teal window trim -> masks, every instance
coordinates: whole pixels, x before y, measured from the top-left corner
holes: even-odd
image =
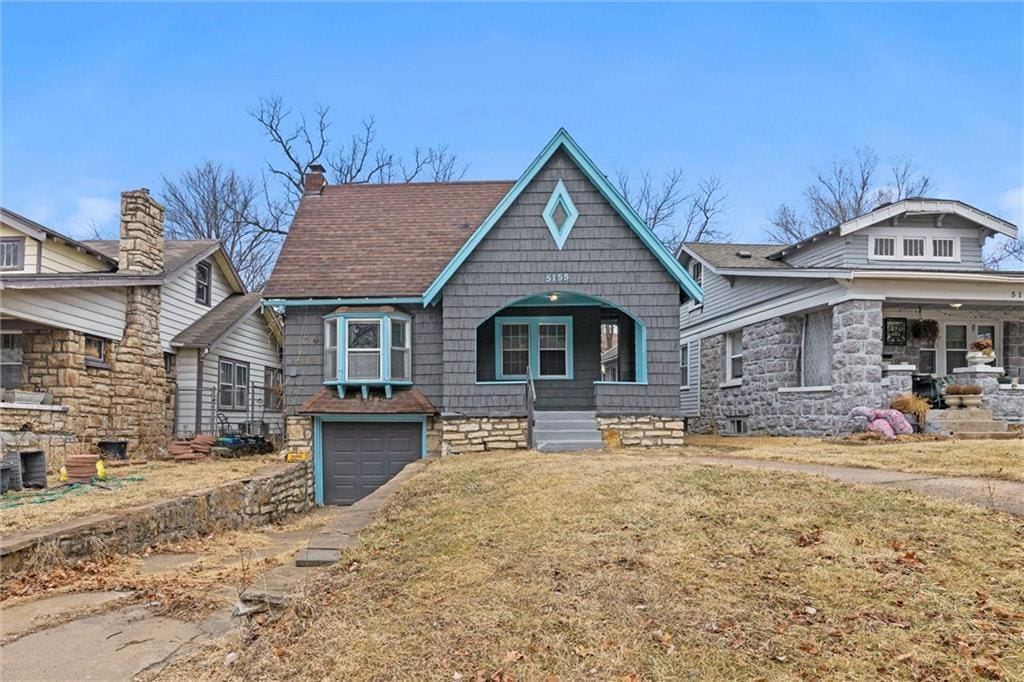
[[[323,316],[324,324],[336,323],[337,341],[336,378],[325,378],[321,384],[328,386],[337,386],[340,397],[347,386],[361,386],[365,395],[369,386],[383,386],[390,398],[392,386],[413,386],[412,369],[412,316],[402,313],[386,313],[350,311],[342,313],[331,313]],[[375,322],[379,324],[378,343],[379,360],[378,365],[379,372],[375,378],[355,379],[348,376],[348,325],[352,322]],[[406,349],[409,355],[410,377],[395,379],[391,377],[391,321],[400,321],[407,325],[406,336],[407,342]]]
[[[569,316],[502,316],[495,318],[495,376],[499,382],[526,380],[526,375],[505,375],[502,370],[502,327],[508,325],[527,325],[529,330],[528,339],[529,362],[534,380],[572,380],[574,376],[574,351],[573,318]],[[546,325],[566,325],[566,373],[562,375],[540,375],[539,326]]]
[[[313,451],[314,473],[314,501],[317,506],[324,506],[323,449],[323,423],[402,423],[415,422],[421,424],[421,459],[427,457],[427,435],[428,415],[416,414],[404,415],[400,414],[372,415],[352,415],[322,414],[313,416]]]
[[[695,301],[703,301],[703,291],[669,249],[657,238],[649,227],[564,128],[560,128],[549,142],[512,187],[443,269],[423,294],[423,306],[435,304],[445,285],[539,172],[546,162],[562,148],[589,180],[613,207],[686,293]]]

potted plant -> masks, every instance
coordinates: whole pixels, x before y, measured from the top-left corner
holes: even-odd
[[[982,386],[977,384],[961,385],[960,400],[963,407],[980,407],[982,404]]]
[[[977,366],[989,363],[995,359],[994,348],[992,340],[988,338],[980,338],[970,344],[970,351],[967,355],[967,360],[970,365]]]
[[[959,384],[950,384],[945,387],[943,394],[943,399],[947,407],[954,408],[958,408],[962,407],[962,389],[966,386]]]

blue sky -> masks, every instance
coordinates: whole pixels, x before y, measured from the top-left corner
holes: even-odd
[[[566,127],[605,171],[684,168],[691,179],[717,172],[730,193],[725,224],[737,240],[760,241],[768,212],[784,201],[797,201],[817,168],[863,144],[884,155],[909,155],[935,179],[938,195],[959,198],[1019,223],[1024,219],[1024,11],[1021,4],[912,4],[536,5],[6,4],[2,7],[3,205],[75,236],[88,236],[91,224],[115,232],[118,194],[124,188],[151,187],[206,158],[255,174],[273,151],[244,111],[261,96],[276,92],[299,109],[319,102],[332,107],[335,136],[347,136],[365,115],[376,115],[381,141],[397,151],[444,142],[471,164],[467,178],[515,178],[560,125]]]

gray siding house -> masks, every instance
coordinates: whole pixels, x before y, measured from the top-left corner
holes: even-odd
[[[683,434],[679,400],[679,309],[702,297],[697,285],[564,130],[558,132],[517,181],[327,186],[317,166],[307,175],[305,193],[266,291],[267,303],[285,312],[284,381],[290,447],[313,452],[318,502],[345,505],[368,493],[410,461],[431,452],[455,453],[534,446],[550,450],[602,448],[602,431],[632,445],[680,444]],[[602,380],[602,330],[617,341],[615,381]]]
[[[819,435],[841,433],[855,427],[848,414],[855,407],[886,407],[893,396],[914,391],[926,395],[943,381],[982,384],[985,407],[999,420],[1024,421],[1024,273],[986,270],[981,257],[985,240],[997,234],[1018,238],[1017,226],[956,200],[908,199],[883,206],[868,214],[790,245],[738,244],[684,244],[676,255],[704,290],[704,300],[684,305],[680,311],[682,382],[679,401],[692,431],[786,435]],[[980,338],[992,340],[995,358],[976,358],[969,346]]]

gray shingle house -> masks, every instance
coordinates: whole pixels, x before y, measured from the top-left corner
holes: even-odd
[[[984,241],[997,234],[1018,238],[1017,226],[956,200],[909,199],[882,206],[868,214],[787,246],[755,244],[684,244],[676,255],[703,289],[705,298],[683,306],[680,313],[682,382],[681,406],[691,430],[784,435],[817,435],[841,432],[852,427],[848,414],[854,406],[885,407],[895,393],[928,392],[938,376],[984,386],[984,404],[998,419],[1024,421],[1024,330],[1024,273],[985,270],[982,259]],[[970,345],[983,337],[994,343],[994,359],[975,365]]]
[[[347,504],[368,493],[411,460],[433,452],[463,452],[536,446],[551,450],[602,446],[601,430],[636,445],[680,443],[683,433],[679,402],[679,308],[701,298],[700,289],[564,129],[550,141],[517,181],[329,186],[316,166],[307,176],[304,194],[265,294],[285,315],[284,378],[290,447],[314,454],[318,502]],[[618,343],[614,380],[602,379],[602,331]]]

